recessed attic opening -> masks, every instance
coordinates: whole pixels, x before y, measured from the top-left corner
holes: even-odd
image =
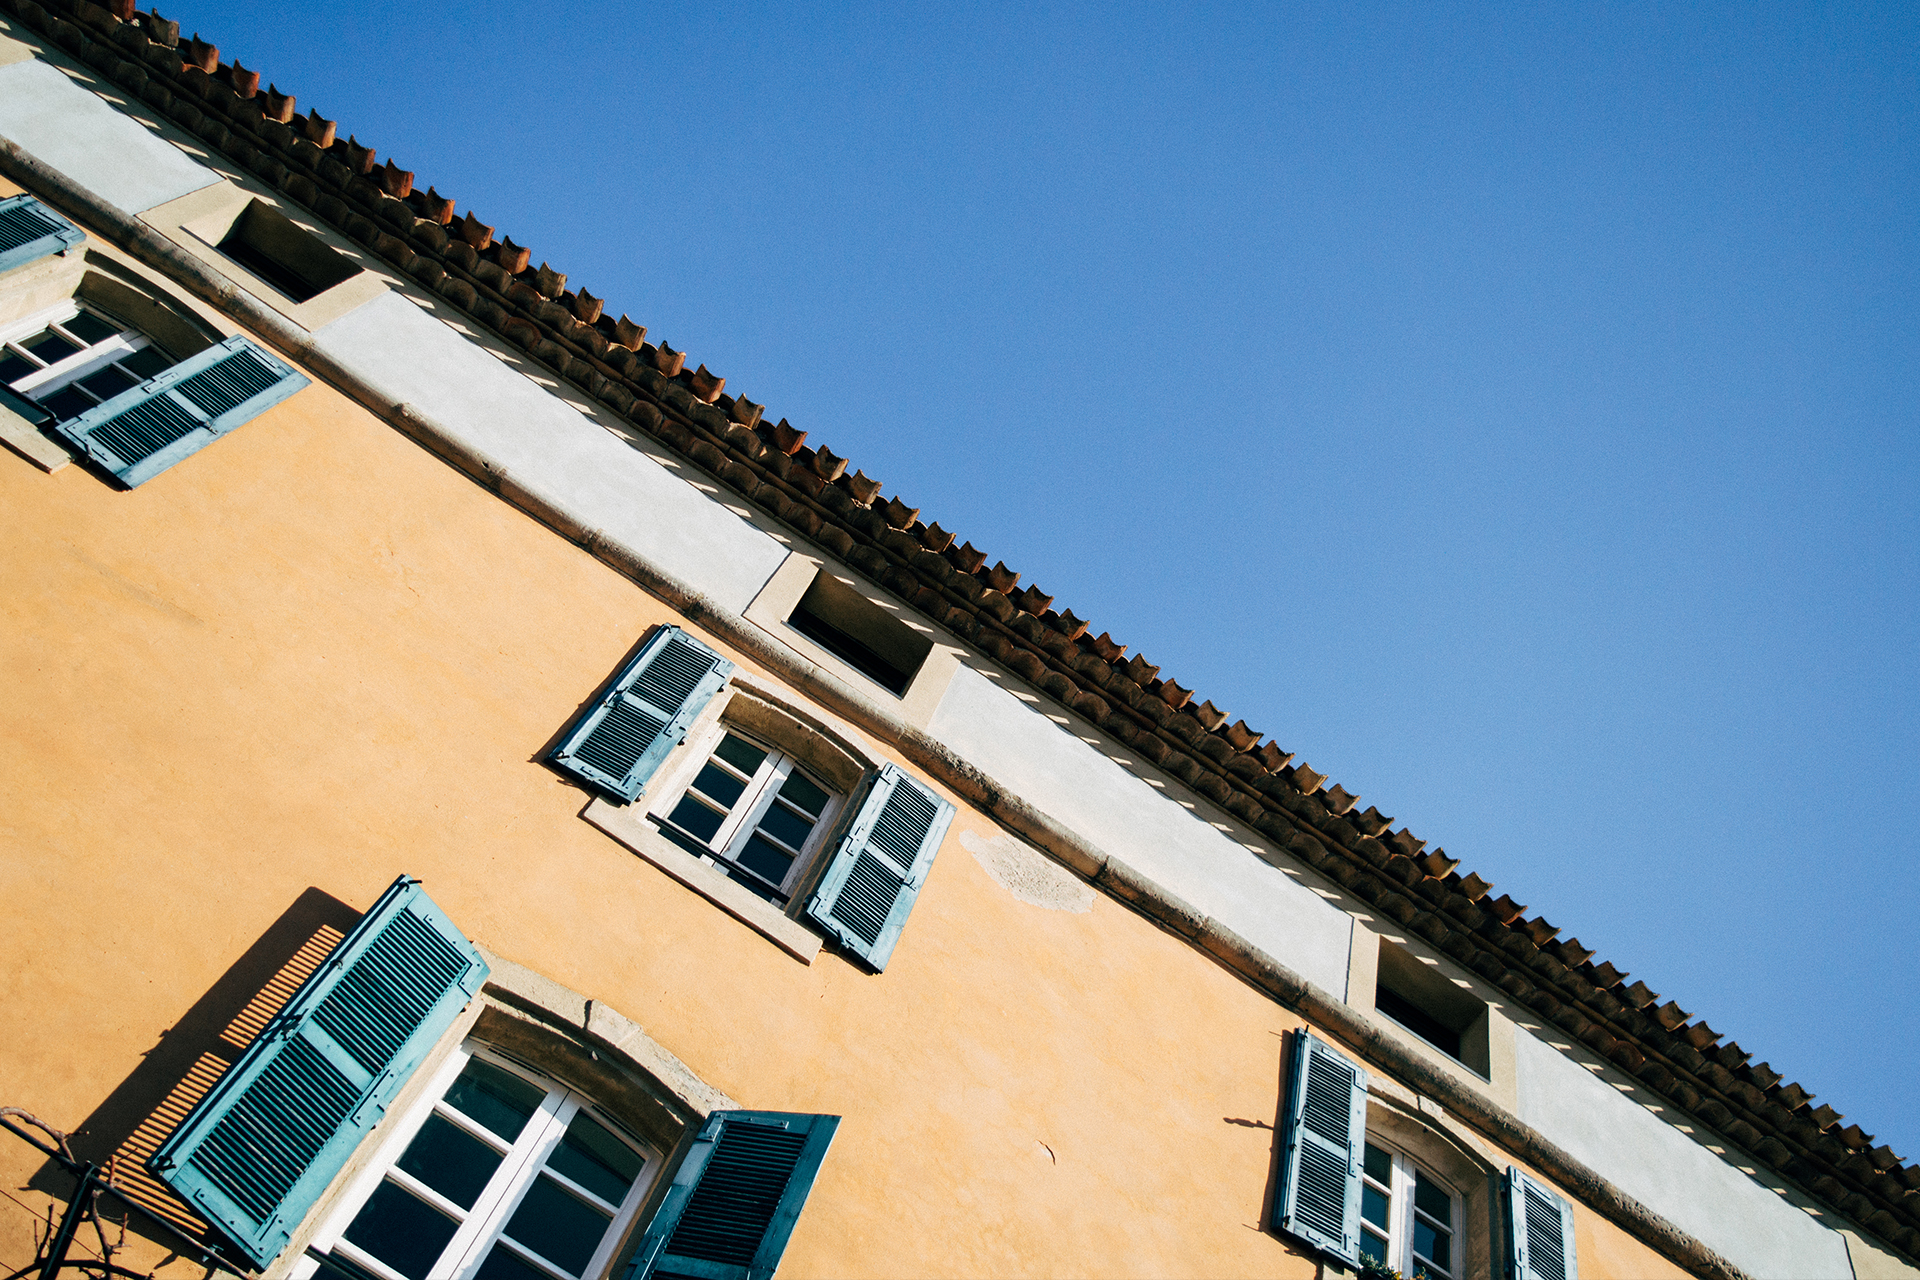
[[[1380,940],[1374,1010],[1484,1077],[1490,1074],[1488,1005],[1431,964],[1399,945],[1384,939]]]
[[[219,251],[295,303],[305,302],[360,273],[362,268],[268,204],[255,199],[241,213],[218,245]]]
[[[819,572],[789,618],[788,624],[896,695],[904,695],[932,648],[932,641],[828,571]]]

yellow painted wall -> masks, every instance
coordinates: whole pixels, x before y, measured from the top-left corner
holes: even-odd
[[[318,384],[139,489],[124,493],[77,466],[51,476],[1,453],[0,715],[0,984],[0,1100],[72,1127],[130,1079],[171,1028],[310,889],[363,909],[398,872],[414,873],[465,932],[501,953],[628,1014],[708,1081],[749,1107],[838,1113],[846,1118],[787,1254],[783,1275],[1315,1275],[1315,1264],[1259,1228],[1269,1184],[1283,1033],[1299,1022],[1179,941],[1102,896],[1085,915],[1024,905],[988,878],[957,837],[995,828],[963,807],[885,975],[875,977],[828,953],[804,966],[579,820],[587,796],[534,761],[666,607]],[[0,1135],[0,1261],[20,1266],[47,1195],[26,1188],[37,1163],[20,1143]],[[1584,1215],[1582,1276],[1658,1274],[1648,1255],[1595,1217]]]

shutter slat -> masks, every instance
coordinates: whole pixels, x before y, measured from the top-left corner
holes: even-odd
[[[73,418],[52,424],[55,431],[130,488],[145,482],[308,385],[309,379],[267,354],[244,337],[236,335]]]
[[[161,1146],[150,1166],[260,1266],[268,1265],[427,1052],[483,982],[489,969],[473,947],[410,878],[402,876],[383,896]]]
[[[710,1114],[643,1235],[626,1280],[686,1275],[732,1280],[766,1280],[774,1274],[840,1120],[834,1116],[727,1111]]]
[[[1361,1175],[1365,1145],[1365,1111],[1368,1082],[1366,1072],[1303,1030],[1295,1033],[1286,1101],[1282,1119],[1283,1168],[1274,1211],[1278,1228],[1350,1263],[1359,1262]]]
[[[885,968],[954,813],[954,808],[894,765],[884,765],[861,808],[829,862],[807,904],[806,914],[851,952],[879,971]]]
[[[19,195],[0,200],[0,272],[73,248],[84,242],[85,236],[77,227],[30,195]]]
[[[731,675],[735,665],[675,626],[660,627],[603,696],[571,726],[549,756],[550,761],[621,800],[636,800],[669,751],[682,740],[688,727]]]
[[[1513,1165],[1507,1170],[1503,1212],[1508,1242],[1509,1275],[1515,1280],[1578,1280],[1572,1205],[1551,1188]]]

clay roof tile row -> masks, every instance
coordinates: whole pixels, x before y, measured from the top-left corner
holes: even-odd
[[[569,292],[566,278],[469,211],[456,220],[454,202],[361,144],[315,111],[296,116],[295,101],[197,36],[182,42],[177,24],[118,0],[108,8],[79,0],[51,0],[54,13],[29,0],[0,0],[33,28],[552,368],[770,513],[812,538],[1065,705],[1507,992],[1510,996],[1913,1257],[1920,1256],[1920,1170],[1844,1119],[1710,1028],[1627,975],[1525,909],[1446,855],[1373,809],[1353,814],[1358,798],[1214,705],[1091,627],[1001,562],[919,517],[897,494],[877,503],[882,486],[784,420],[767,422],[763,406],[725,392],[726,379],[687,358],[583,289]]]

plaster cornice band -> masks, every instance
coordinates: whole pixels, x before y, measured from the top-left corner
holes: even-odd
[[[1464,1087],[1386,1035],[1342,1002],[1147,877],[1120,862],[834,674],[774,640],[746,618],[651,563],[639,552],[582,523],[553,497],[518,483],[509,472],[414,404],[396,404],[318,347],[312,335],[244,292],[145,223],[108,203],[11,141],[0,137],[0,171],[104,235],[124,251],[175,279],[212,306],[530,516],[575,543],[831,710],[886,741],[957,794],[1106,892],[1176,934],[1370,1063],[1433,1100],[1501,1148],[1519,1157],[1630,1234],[1705,1280],[1747,1280],[1745,1271],[1629,1194],[1506,1109]]]

